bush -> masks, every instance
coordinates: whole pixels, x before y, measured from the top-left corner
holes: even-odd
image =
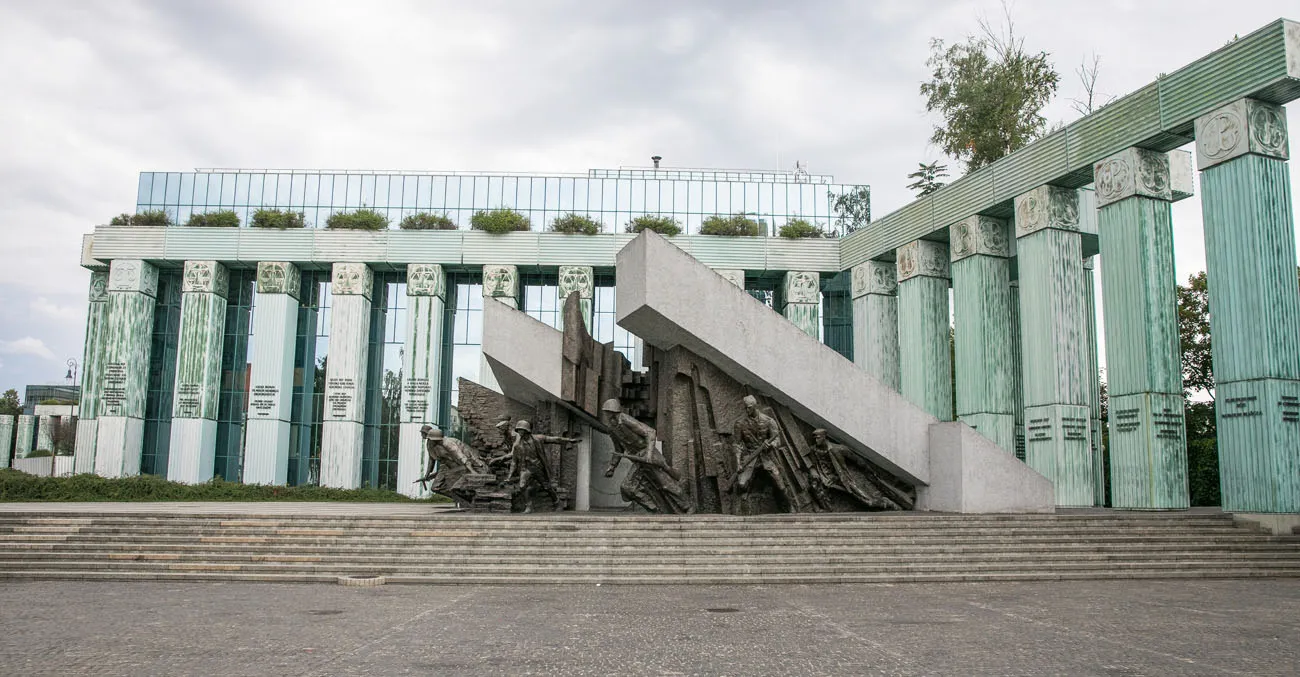
[[[39,402],[40,405],[49,405],[66,406],[79,404],[78,400],[55,398],[47,398]]]
[[[417,213],[404,217],[399,225],[399,229],[410,230],[457,230],[457,224],[445,214]]]
[[[190,485],[167,481],[161,477],[149,475],[115,479],[108,479],[89,474],[53,478],[32,476],[12,469],[0,469],[0,501],[335,501],[358,502],[419,502],[392,491],[377,489],[342,490],[309,486],[296,487],[249,485],[229,482],[216,478],[204,484]],[[426,502],[442,503],[450,500],[440,496],[435,496]]]
[[[53,455],[51,451],[47,449],[38,449],[30,452],[26,457],[29,458],[47,458]]]
[[[729,217],[717,216],[711,216],[705,219],[701,225],[700,234],[705,235],[732,236],[757,236],[761,233],[762,228],[758,221],[743,214],[737,214]]]
[[[665,236],[674,236],[680,234],[681,230],[680,223],[671,217],[660,215],[650,215],[646,214],[633,219],[626,225],[626,233],[639,233],[645,230],[650,230]]]
[[[588,217],[574,213],[570,213],[553,220],[551,228],[552,232],[572,234],[597,235],[603,228],[600,223]]]
[[[340,230],[358,230],[377,231],[387,229],[390,223],[386,216],[374,210],[368,209],[360,209],[353,212],[341,212],[330,215],[326,221],[326,228]]]
[[[134,214],[123,214],[113,217],[108,225],[117,226],[136,226],[157,227],[172,226],[173,222],[165,210],[149,210]]]
[[[1192,506],[1221,506],[1219,467],[1216,438],[1196,438],[1188,440],[1187,445],[1190,501]]]
[[[185,225],[189,227],[237,227],[241,224],[238,215],[232,210],[222,210],[217,212],[205,213],[193,213]]]
[[[784,225],[780,227],[779,232],[780,237],[792,239],[807,238],[817,238],[824,237],[823,231],[806,220],[800,219],[792,219]]]
[[[288,229],[305,228],[305,218],[303,212],[294,212],[275,209],[260,209],[253,213],[250,225],[255,228]]]
[[[531,224],[528,218],[522,214],[514,210],[506,208],[501,208],[492,210],[476,212],[471,218],[471,228],[493,234],[502,234],[517,231],[527,231],[531,229]]]

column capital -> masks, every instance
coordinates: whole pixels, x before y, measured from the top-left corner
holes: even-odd
[[[142,260],[134,259],[125,259],[111,261],[108,285],[109,291],[132,292],[142,293],[156,298],[158,290],[158,271],[156,267]]]
[[[896,250],[897,278],[900,282],[919,276],[923,276],[947,279],[950,277],[948,247],[945,243],[922,240],[916,240],[903,245]]]
[[[406,292],[408,296],[427,296],[445,299],[446,289],[445,275],[441,265],[437,264],[407,264],[407,283]]]
[[[1170,158],[1168,154],[1134,147],[1130,147],[1094,164],[1094,182],[1098,209],[1136,195],[1166,201],[1173,201],[1170,172]]]
[[[92,271],[89,283],[88,301],[91,303],[102,303],[108,301],[108,273],[105,271]]]
[[[787,271],[784,276],[783,283],[784,300],[785,304],[796,303],[818,303],[820,299],[820,277],[818,272],[792,271]]]
[[[517,299],[519,295],[519,279],[517,267],[513,265],[500,265],[491,264],[483,266],[483,296],[488,297],[503,297]]]
[[[714,269],[714,272],[720,275],[728,281],[739,288],[744,289],[745,285],[745,271],[742,269]]]
[[[331,294],[336,296],[343,295],[359,295],[368,299],[372,297],[373,285],[373,273],[366,263],[346,262],[335,262],[332,271]]]
[[[1017,239],[1048,228],[1079,232],[1078,196],[1075,190],[1051,185],[1043,185],[1022,194],[1015,199],[1015,229]]]
[[[1244,97],[1196,119],[1194,124],[1198,168],[1202,170],[1249,153],[1284,160],[1288,159],[1288,136],[1285,111],[1283,107]]]
[[[257,293],[262,294],[287,294],[296,299],[300,297],[301,281],[301,274],[298,266],[289,262],[259,262],[257,266]]]
[[[867,261],[853,267],[851,274],[851,296],[855,299],[869,294],[886,295],[892,296],[896,294],[897,288],[896,263],[877,261]]]
[[[1011,255],[1010,240],[1007,223],[1002,220],[977,214],[949,226],[950,244],[950,261],[955,262],[974,255],[983,255],[1006,258]]]
[[[184,261],[182,287],[182,293],[212,293],[225,298],[228,294],[229,273],[226,267],[218,262],[214,261]]]
[[[581,299],[591,299],[594,294],[594,271],[592,267],[584,266],[559,266],[558,273],[558,299],[562,305],[571,293],[578,292]]]

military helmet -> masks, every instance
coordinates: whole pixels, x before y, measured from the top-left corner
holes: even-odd
[[[748,406],[748,405],[752,405],[757,406],[757,399],[752,395],[746,395],[743,399],[743,403]]]
[[[443,432],[440,428],[432,426],[426,426],[427,430],[428,438],[435,440],[440,440],[444,438]]]
[[[519,431],[531,432],[531,425],[529,421],[521,419],[515,423],[514,430]]]
[[[611,398],[604,402],[601,407],[601,411],[607,412],[618,413],[622,413],[622,408],[619,400],[615,398]]]

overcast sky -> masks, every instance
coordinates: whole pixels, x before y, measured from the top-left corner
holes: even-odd
[[[68,357],[81,360],[88,273],[78,266],[81,235],[119,212],[132,211],[141,170],[181,171],[201,167],[552,171],[639,165],[656,153],[670,166],[782,169],[802,160],[814,172],[873,187],[875,215],[883,215],[910,200],[905,177],[918,163],[942,158],[928,142],[932,125],[919,94],[931,37],[954,42],[975,31],[980,14],[1001,19],[998,2],[870,1],[732,2],[370,2],[36,2],[0,0],[0,359],[0,390],[32,383],[62,383]],[[1222,2],[1178,1],[1018,2],[1012,10],[1028,48],[1049,51],[1063,82],[1046,114],[1053,122],[1075,119],[1069,100],[1082,94],[1074,69],[1094,52],[1102,57],[1099,88],[1108,95],[1128,92],[1280,17],[1300,18],[1295,0]],[[1205,266],[1198,199],[1174,207],[1179,280]],[[1289,107],[1290,129],[1300,131],[1300,105]],[[1293,172],[1293,193],[1300,197],[1300,172]]]

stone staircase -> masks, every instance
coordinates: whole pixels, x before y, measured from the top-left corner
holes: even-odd
[[[1237,526],[1224,514],[1145,514],[965,515],[913,513],[900,514],[736,517],[573,514],[526,516],[476,516],[460,514],[385,516],[136,513],[101,515],[33,511],[0,513],[0,578],[110,580],[335,581],[344,576],[383,576],[388,583],[583,584],[728,584],[1013,581],[1093,579],[1300,577],[1300,541]]]

